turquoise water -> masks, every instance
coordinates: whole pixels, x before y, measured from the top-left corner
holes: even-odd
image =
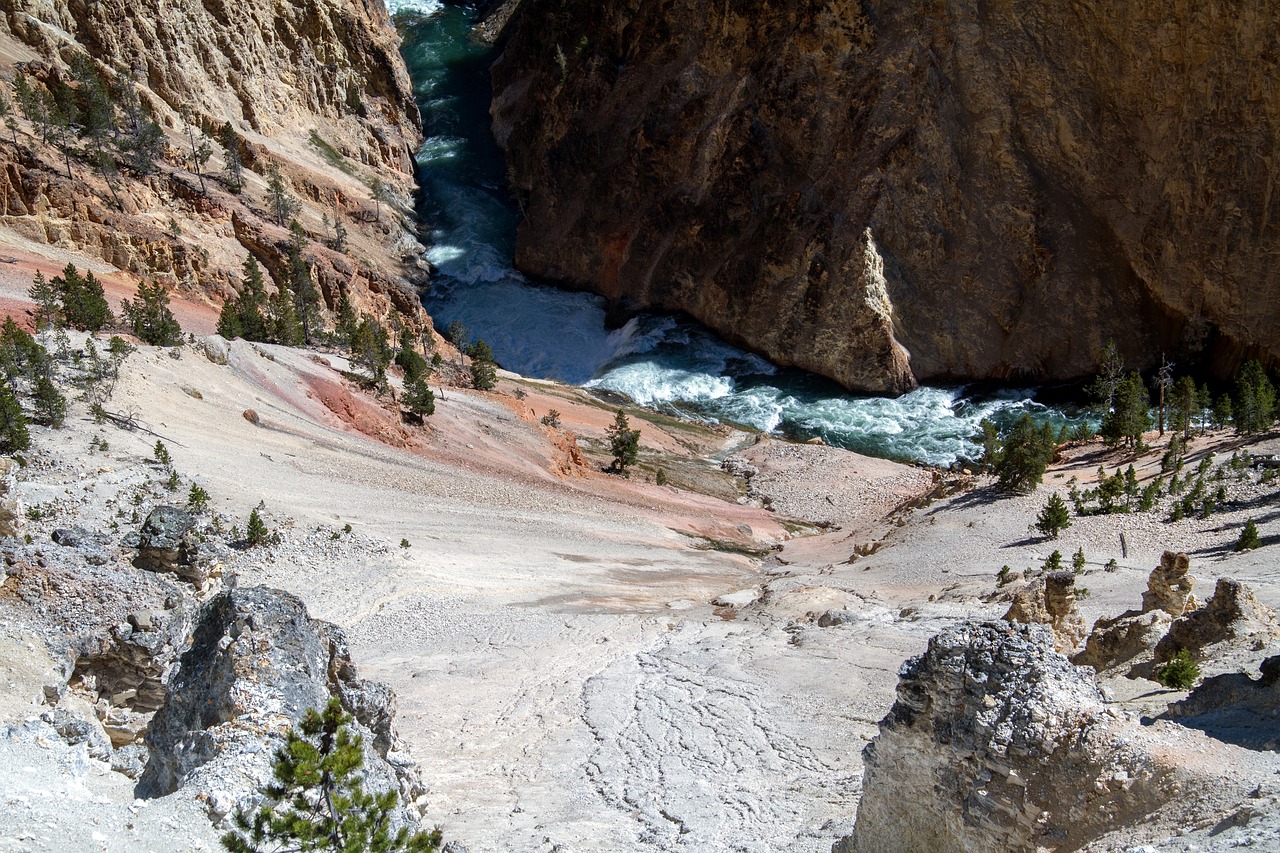
[[[1007,424],[1024,412],[1062,424],[1070,419],[1067,413],[1035,402],[1035,389],[1005,389],[981,392],[965,387],[927,387],[895,399],[851,395],[833,383],[798,371],[780,369],[759,357],[730,346],[702,326],[682,317],[641,314],[619,329],[606,329],[604,300],[593,295],[560,290],[527,278],[511,267],[518,213],[506,189],[504,160],[490,133],[488,67],[492,53],[467,37],[477,15],[475,5],[424,0],[390,0],[404,41],[402,48],[423,117],[426,140],[417,156],[423,190],[419,209],[431,227],[429,258],[439,271],[424,301],[440,329],[457,320],[492,346],[499,364],[518,373],[625,393],[639,403],[675,414],[712,421],[737,423],[799,439],[819,437],[828,443],[877,456],[945,465],[974,456],[979,448],[971,441],[983,417]]]

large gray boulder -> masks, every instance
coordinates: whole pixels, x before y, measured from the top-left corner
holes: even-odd
[[[194,534],[195,518],[188,512],[172,506],[158,506],[148,515],[136,537],[131,537],[128,543],[139,549],[133,566],[147,571],[171,573],[199,588],[208,578],[208,564],[200,558],[200,549]]]
[[[275,751],[308,709],[322,709],[333,695],[354,718],[353,730],[363,738],[365,788],[371,791],[398,790],[401,804],[411,804],[412,810],[398,809],[397,822],[415,821],[425,793],[411,763],[398,753],[392,726],[396,702],[390,689],[358,679],[340,628],[310,618],[302,602],[288,593],[259,586],[222,592],[210,600],[199,614],[190,644],[169,681],[166,700],[153,719],[145,739],[151,755],[137,790],[141,797],[163,796],[180,789],[205,795],[215,817],[222,817],[237,808],[250,809],[260,800],[260,789],[271,780]]]
[[[976,853],[980,851],[1074,850],[1112,828],[1150,813],[1173,795],[1162,783],[1163,770],[1132,751],[1129,738],[1106,709],[1092,670],[1074,666],[1054,648],[1055,638],[1049,626],[995,622],[958,625],[932,638],[925,653],[907,662],[901,670],[896,702],[881,724],[878,736],[864,751],[864,789],[854,833],[834,846],[837,853]]]

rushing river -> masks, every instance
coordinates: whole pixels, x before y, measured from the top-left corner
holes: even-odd
[[[1034,388],[978,392],[962,387],[926,387],[895,399],[853,396],[833,383],[798,371],[782,369],[727,344],[706,329],[682,317],[642,314],[616,330],[605,329],[605,301],[593,295],[560,290],[525,278],[511,266],[518,214],[506,189],[504,160],[490,133],[488,68],[492,51],[468,38],[477,14],[474,5],[433,0],[389,0],[404,40],[402,51],[415,87],[427,138],[418,155],[422,186],[421,213],[432,228],[429,258],[439,271],[424,302],[440,328],[457,320],[490,345],[502,367],[527,375],[623,392],[641,404],[688,417],[742,424],[800,439],[819,437],[829,443],[872,455],[946,465],[978,452],[971,439],[983,417],[1007,424],[1025,411],[1063,423],[1065,415],[1033,400]]]

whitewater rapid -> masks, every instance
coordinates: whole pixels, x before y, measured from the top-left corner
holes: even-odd
[[[1060,425],[1068,420],[1064,413],[1034,402],[1035,389],[1008,389],[976,395],[961,387],[924,387],[896,399],[855,396],[816,376],[777,368],[764,359],[731,346],[687,318],[641,314],[619,329],[607,330],[605,300],[591,294],[565,291],[527,279],[511,265],[519,215],[505,184],[505,162],[490,132],[489,48],[468,38],[477,13],[473,7],[430,0],[389,0],[404,39],[402,51],[413,80],[427,139],[417,154],[424,220],[432,224],[428,257],[438,271],[424,303],[441,329],[457,320],[491,346],[501,366],[519,373],[623,393],[643,405],[686,417],[739,424],[797,439],[820,438],[828,443],[873,455],[945,466],[975,457],[979,449],[973,440],[983,417],[1007,424],[1025,411]]]

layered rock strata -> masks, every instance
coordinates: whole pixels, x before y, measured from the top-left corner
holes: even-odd
[[[22,72],[40,95],[54,80],[77,86],[71,66],[87,58],[110,92],[122,134],[129,134],[125,90],[136,92],[138,115],[158,124],[163,134],[154,166],[144,170],[121,164],[113,173],[95,168],[78,126],[72,126],[71,155],[66,157],[36,122],[22,119],[0,148],[0,244],[23,250],[46,243],[54,260],[69,251],[103,261],[97,273],[123,271],[125,280],[153,279],[218,304],[238,291],[244,259],[255,256],[278,286],[284,281],[289,218],[297,217],[307,237],[302,255],[322,296],[321,314],[334,310],[343,295],[357,309],[393,326],[404,322],[419,329],[428,323],[415,293],[428,274],[410,214],[415,150],[421,139],[418,114],[392,22],[381,0],[307,0],[297,3],[258,0],[230,5],[214,0],[178,0],[168,3],[17,0],[0,11],[0,79]],[[237,132],[244,187],[240,193],[224,174],[228,157],[217,137],[225,122]],[[297,205],[279,222],[268,185],[272,173]],[[203,167],[192,156],[206,145]]]
[[[1113,337],[1132,368],[1150,366],[1162,351],[1228,374],[1246,357],[1280,360],[1279,271],[1270,259],[1280,239],[1275,148],[1280,128],[1280,34],[1270,8],[1238,9],[1183,0],[1076,4],[807,0],[784,4],[554,0],[525,0],[506,25],[494,71],[493,124],[524,212],[516,256],[522,270],[601,293],[624,306],[685,311],[730,338],[779,362],[816,371],[861,391],[902,391],[918,381],[964,378],[1068,380],[1094,371],[1103,342]]]

